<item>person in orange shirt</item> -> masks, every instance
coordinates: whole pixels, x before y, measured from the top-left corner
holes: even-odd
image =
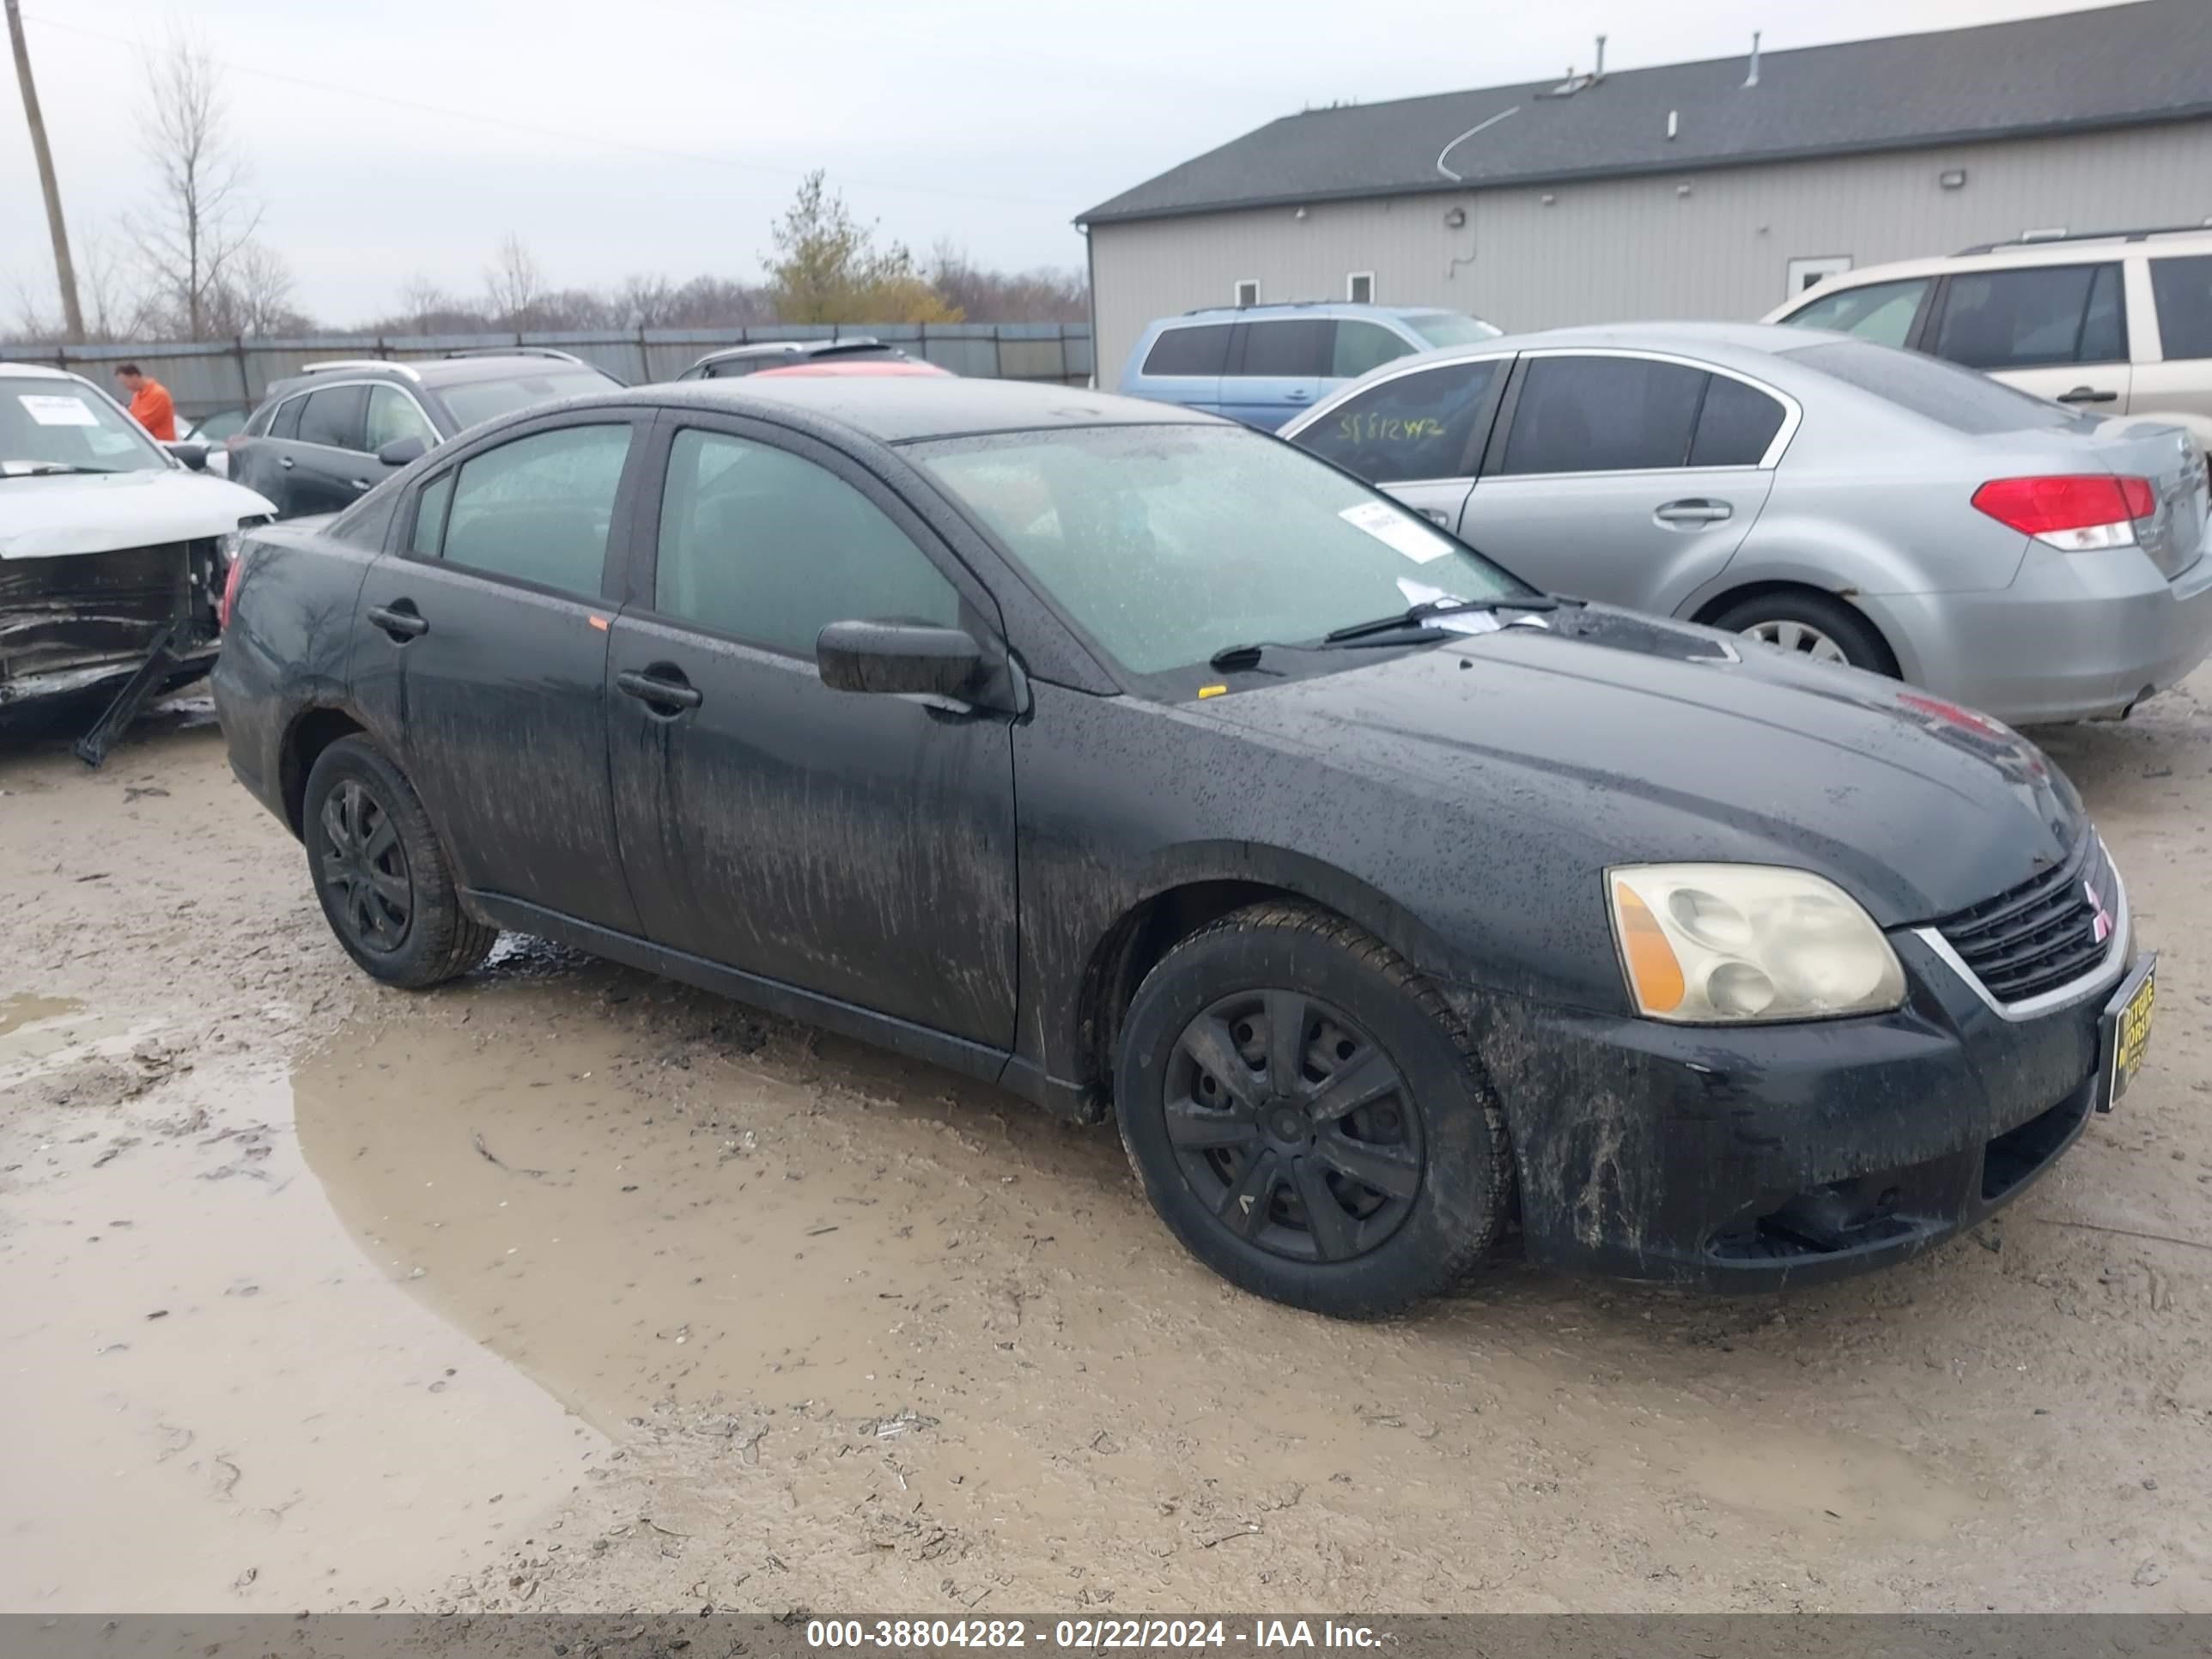
[[[173,401],[167,387],[144,374],[136,363],[125,363],[117,370],[117,377],[130,396],[129,411],[155,440],[166,442],[176,441]]]

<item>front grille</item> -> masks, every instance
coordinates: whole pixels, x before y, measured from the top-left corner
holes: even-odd
[[[1943,939],[1996,1002],[2014,1005],[2067,985],[2094,969],[2108,952],[2112,929],[2118,925],[2118,886],[2116,873],[2095,833],[2088,831],[2066,861],[1990,900],[1936,923]]]

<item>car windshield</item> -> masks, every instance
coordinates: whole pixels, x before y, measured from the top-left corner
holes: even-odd
[[[2079,417],[2063,406],[2014,389],[1979,373],[1911,351],[1850,339],[1793,349],[1779,354],[1790,361],[1883,398],[1911,412],[1963,434],[1982,435],[2073,424]]]
[[[917,445],[908,451],[997,537],[1042,588],[1124,668],[1141,675],[1201,663],[1231,643],[1315,642],[1333,630],[1436,599],[1489,600],[1529,594],[1526,586],[1392,501],[1281,441],[1239,428],[1193,424],[1032,430]]]
[[[1401,319],[1434,349],[1474,343],[1501,336],[1502,331],[1490,323],[1462,313],[1445,312],[1412,314]]]
[[[22,473],[58,469],[102,472],[164,469],[171,465],[167,456],[139,426],[107,399],[76,380],[16,375],[0,376],[0,473]]]
[[[439,387],[437,392],[460,428],[466,428],[531,405],[618,388],[620,383],[594,368],[563,366],[522,376],[453,384]]]

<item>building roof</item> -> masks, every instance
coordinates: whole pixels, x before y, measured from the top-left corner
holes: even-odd
[[[1549,182],[2111,128],[2212,115],[2212,33],[2206,0],[2138,0],[2134,3],[1990,25],[1762,53],[1757,85],[1745,86],[1749,51],[1724,58],[1613,72],[1565,96],[1549,96],[1561,79],[1311,111],[1279,118],[1093,207],[1078,221],[1090,225],[1246,207]]]

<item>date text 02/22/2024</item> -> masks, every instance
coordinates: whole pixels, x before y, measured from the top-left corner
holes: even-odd
[[[956,1620],[940,1619],[813,1620],[805,1630],[810,1649],[893,1650],[946,1648],[1018,1649],[1034,1646],[1095,1653],[1113,1650],[1191,1650],[1240,1646],[1259,1651],[1308,1649],[1365,1649],[1380,1645],[1380,1634],[1366,1625],[1302,1619],[1260,1619],[1237,1629],[1221,1619],[1078,1619],[1051,1621],[1012,1619]]]

